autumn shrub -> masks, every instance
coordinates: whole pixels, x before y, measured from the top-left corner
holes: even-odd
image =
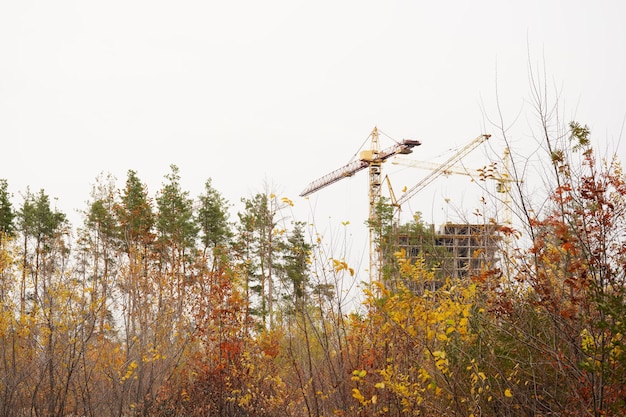
[[[626,186],[620,164],[615,160],[598,162],[585,136],[590,132],[574,122],[570,126],[575,150],[581,151],[581,165],[573,164],[573,154],[555,148],[552,154],[557,180],[546,211],[540,216],[529,218],[529,229],[533,238],[532,245],[518,256],[515,273],[490,293],[490,318],[482,323],[483,362],[490,367],[491,373],[507,377],[512,395],[506,402],[508,415],[562,415],[581,416],[622,415],[624,411],[625,372],[624,363],[623,318],[626,312],[624,300],[624,267],[626,263],[626,223],[623,215],[626,209]]]
[[[400,257],[400,270],[403,279],[392,290],[379,283],[375,291],[368,291],[363,315],[354,317],[351,337],[353,353],[361,359],[361,366],[353,371],[351,378],[353,385],[352,394],[358,406],[353,410],[345,410],[352,415],[463,415],[472,413],[478,397],[484,394],[482,373],[469,355],[469,349],[476,337],[471,326],[472,317],[476,312],[475,298],[476,285],[466,280],[448,280],[439,288],[432,291],[415,292],[410,288],[423,288],[423,285],[404,285],[405,281],[415,284],[420,281],[433,279],[433,271],[426,269],[422,260],[412,263]]]

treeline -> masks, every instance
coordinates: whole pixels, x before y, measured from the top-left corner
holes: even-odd
[[[21,415],[128,415],[146,411],[171,389],[168,382],[185,375],[194,386],[214,372],[204,394],[206,404],[197,404],[195,399],[189,404],[224,415],[244,406],[232,401],[234,388],[242,382],[231,363],[241,364],[244,355],[254,362],[261,346],[259,337],[285,315],[292,315],[304,306],[305,293],[310,294],[308,272],[309,245],[305,241],[302,223],[292,223],[290,230],[281,229],[280,211],[291,203],[263,193],[244,200],[244,208],[235,224],[228,219],[229,204],[207,180],[204,193],[193,200],[180,186],[179,168],[172,166],[161,189],[153,198],[134,170],[129,170],[124,189],[117,189],[112,177],[98,177],[80,227],[73,231],[64,214],[53,208],[45,191],[26,192],[20,207],[13,207],[7,181],[0,179],[0,293],[2,300],[0,323],[0,414],[4,416]],[[332,294],[327,287],[320,287],[326,297]],[[241,389],[241,399],[248,395]]]
[[[506,238],[527,237],[531,245],[506,252],[511,256],[468,279],[431,286],[436,271],[422,259],[408,260],[403,252],[381,257],[395,266],[380,269],[395,274],[365,290],[362,309],[346,309],[341,283],[354,279],[351,265],[328,254],[323,243],[304,224],[284,219],[292,202],[264,192],[246,200],[236,221],[229,220],[227,203],[208,180],[203,194],[193,199],[181,188],[178,169],[174,165],[154,198],[134,171],[129,171],[124,188],[118,190],[111,178],[99,178],[79,229],[71,230],[64,214],[53,209],[45,192],[26,193],[21,206],[12,207],[7,181],[0,181],[0,314],[0,414],[4,416],[401,416],[474,416],[623,415],[626,408],[626,275],[626,180],[618,160],[598,161],[589,143],[589,129],[572,122],[564,136],[545,136],[548,197],[539,210],[519,182],[514,189],[517,215],[524,228],[501,228]],[[392,228],[378,239],[393,242]]]

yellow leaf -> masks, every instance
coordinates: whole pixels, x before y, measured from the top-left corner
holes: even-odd
[[[364,401],[364,397],[363,396],[357,388],[353,388],[352,391],[353,394],[352,394],[354,398],[358,400],[359,402],[363,402]]]
[[[445,351],[433,351],[432,354],[435,358],[438,358],[445,359],[446,356]]]
[[[351,373],[355,376],[359,378],[362,378],[366,376],[367,372],[366,370],[355,370]]]
[[[512,395],[511,390],[507,388],[504,393],[505,396],[508,397],[512,397]]]

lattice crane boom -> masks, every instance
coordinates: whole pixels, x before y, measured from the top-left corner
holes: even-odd
[[[473,181],[477,180],[481,181],[488,180],[493,180],[497,182],[496,193],[503,194],[504,220],[503,224],[510,227],[512,222],[511,217],[511,196],[510,198],[511,183],[520,183],[524,181],[511,178],[508,168],[509,152],[507,147],[504,151],[504,170],[499,170],[496,166],[496,162],[490,165],[482,168],[474,169],[463,166],[454,165],[447,168],[440,173],[444,175],[456,174],[465,175],[471,177]],[[415,160],[397,156],[392,160],[392,164],[414,167],[429,170],[440,169],[440,165],[432,162]]]
[[[402,142],[380,151],[373,149],[361,152],[359,160],[354,161],[313,181],[301,192],[300,196],[305,197],[344,178],[353,176],[356,173],[368,167],[373,163],[381,163],[395,155],[402,154],[408,154],[412,152],[412,148],[421,144],[419,141],[405,139]]]
[[[448,171],[466,155],[485,141],[491,137],[487,134],[483,134],[474,139],[451,157],[433,170],[419,182],[405,192],[397,201],[397,206],[398,208],[442,174],[446,173]]]
[[[300,196],[305,197],[315,192],[344,178],[349,177],[362,170],[368,167],[369,165],[366,161],[356,160],[312,182],[301,192]]]
[[[522,182],[511,178],[506,171],[500,172],[498,171],[495,162],[489,166],[478,169],[455,165],[446,169],[441,173],[444,175],[457,174],[469,176],[474,180],[494,180],[498,182],[497,192],[504,193],[507,187],[510,187],[507,183],[518,182]],[[428,170],[432,170],[439,169],[440,165],[432,162],[415,160],[409,158],[399,157],[394,157],[391,163],[395,165],[400,165]],[[505,150],[505,155],[507,155],[507,150]]]

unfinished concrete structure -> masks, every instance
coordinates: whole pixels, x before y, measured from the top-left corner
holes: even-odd
[[[439,230],[434,231],[434,226],[431,226],[431,233],[420,235],[401,234],[398,238],[399,247],[405,250],[408,258],[414,260],[421,255],[432,264],[437,265],[437,275],[441,278],[449,277],[458,279],[478,275],[483,267],[494,267],[498,262],[498,243],[501,239],[497,225],[490,224],[447,223],[440,226]]]

